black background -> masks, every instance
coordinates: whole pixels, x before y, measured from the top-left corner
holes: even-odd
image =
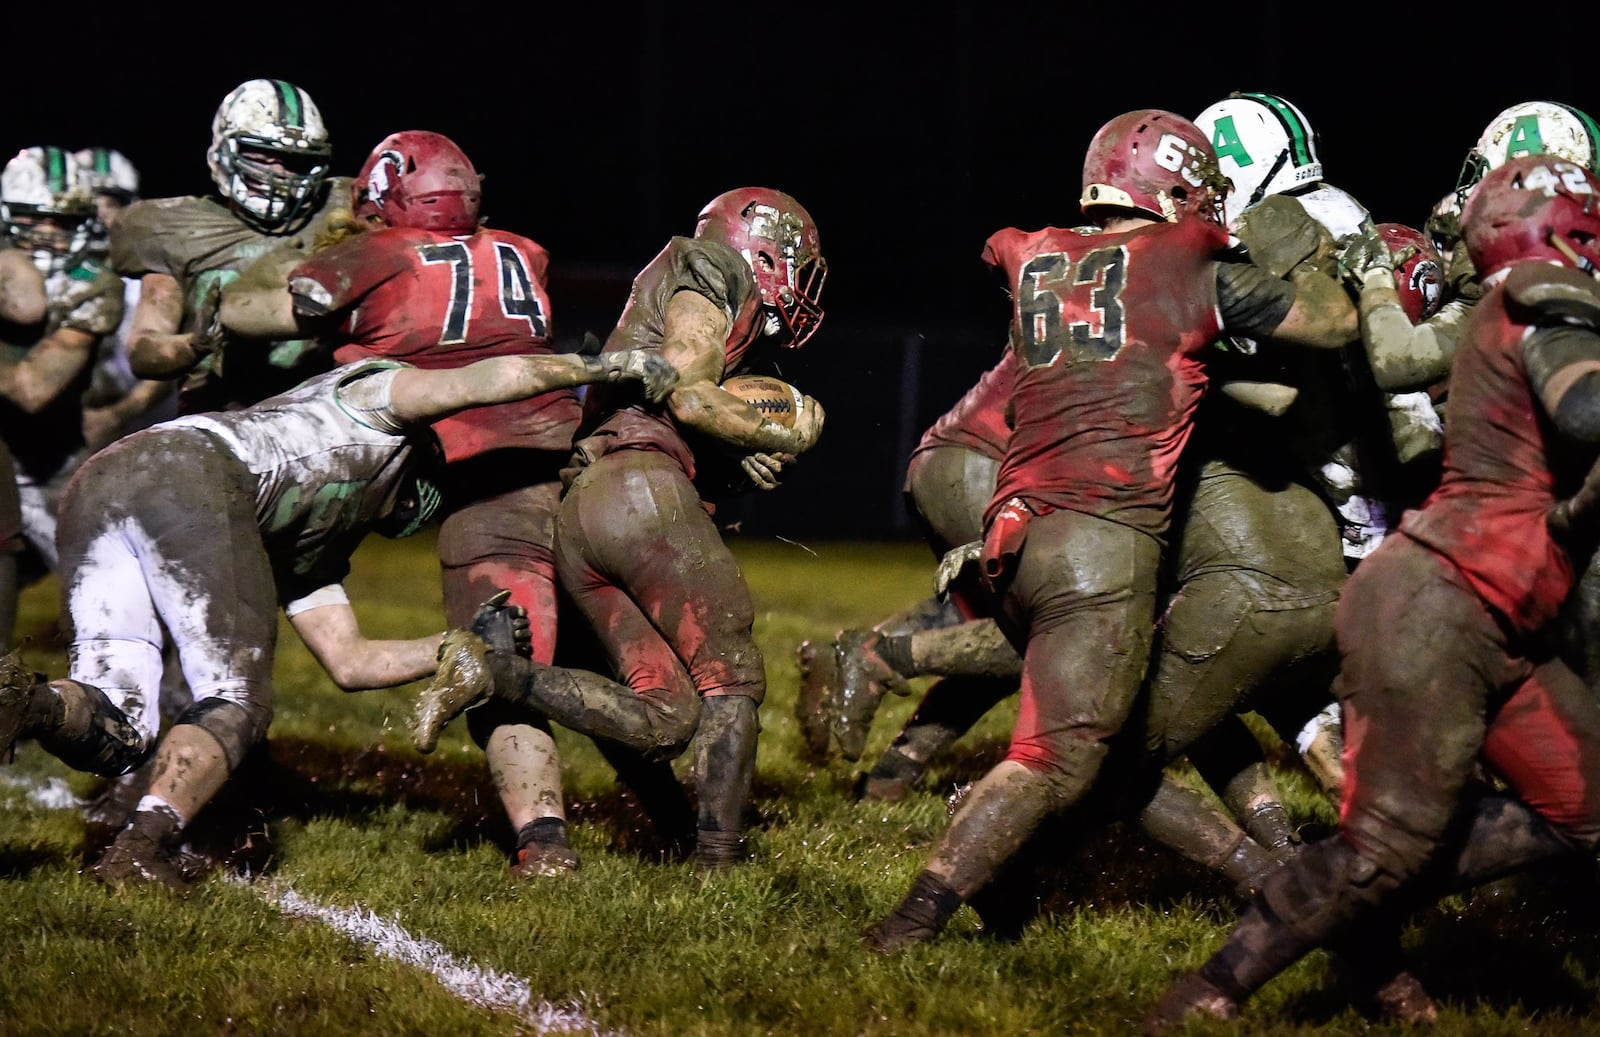
[[[351,175],[382,136],[400,129],[432,129],[456,139],[484,175],[488,221],[539,240],[552,254],[551,291],[557,337],[566,342],[613,324],[632,275],[717,192],[750,183],[794,194],[815,216],[830,269],[822,330],[805,350],[787,357],[781,372],[828,406],[828,434],[782,489],[731,510],[748,531],[810,537],[908,535],[897,493],[909,445],[998,355],[1008,308],[979,255],[986,236],[1003,226],[1075,225],[1083,148],[1102,122],[1132,108],[1161,107],[1190,117],[1235,89],[1275,92],[1298,104],[1318,133],[1327,180],[1353,193],[1380,220],[1421,225],[1433,203],[1453,186],[1464,154],[1496,112],[1518,101],[1548,97],[1595,112],[1595,35],[1549,11],[1476,18],[1432,4],[1415,12],[1380,3],[1293,11],[1268,5],[967,4],[962,9],[856,4],[849,14],[761,4],[638,7],[594,2],[581,4],[365,6],[323,11],[307,4],[118,8],[138,18],[58,17],[36,28],[11,18],[0,146],[118,147],[141,169],[145,197],[211,191],[205,160],[211,118],[224,93],[245,79],[276,76],[304,86],[322,111],[334,140],[336,173]]]

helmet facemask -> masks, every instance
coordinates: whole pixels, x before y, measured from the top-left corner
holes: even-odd
[[[303,149],[286,148],[267,138],[235,133],[224,138],[216,151],[216,163],[223,192],[251,222],[269,230],[295,224],[315,202],[329,172],[330,151],[326,145],[309,145]]]
[[[89,249],[94,228],[95,209],[90,193],[78,181],[76,163],[70,154],[54,147],[36,147],[23,150],[7,162],[0,176],[0,220],[8,237],[17,248],[29,252],[37,268],[47,276],[74,268]]]
[[[814,334],[824,315],[819,302],[827,271],[825,260],[807,247],[804,221],[789,212],[758,204],[747,210],[749,236],[756,248],[747,258],[751,264],[768,316],[767,334],[787,331],[791,348],[799,348]]]

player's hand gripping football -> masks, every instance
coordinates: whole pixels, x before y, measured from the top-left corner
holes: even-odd
[[[675,367],[654,350],[623,350],[600,354],[589,361],[598,363],[608,381],[632,380],[641,383],[645,396],[652,403],[658,403],[666,398],[677,384],[679,376]]]
[[[825,413],[821,404],[814,398],[808,395],[804,395],[796,412],[793,427],[799,441],[797,453],[803,453],[813,447],[820,438],[825,420]]]

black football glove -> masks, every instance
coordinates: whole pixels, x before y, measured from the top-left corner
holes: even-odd
[[[492,652],[531,658],[531,625],[526,609],[519,605],[508,604],[511,592],[503,588],[479,606],[470,624],[470,630],[488,644]]]

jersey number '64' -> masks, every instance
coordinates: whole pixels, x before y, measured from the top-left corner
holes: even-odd
[[[426,264],[447,263],[451,265],[452,280],[448,312],[438,345],[456,345],[467,341],[475,283],[472,255],[466,244],[458,241],[418,245],[418,252]],[[512,244],[496,241],[495,247],[500,307],[506,318],[518,317],[528,321],[531,333],[537,338],[548,335],[545,313],[523,257]]]
[[[1126,281],[1127,249],[1118,247],[1093,250],[1075,262],[1065,253],[1043,253],[1032,258],[1021,268],[1016,299],[1019,355],[1028,367],[1050,366],[1065,352],[1072,363],[1109,361],[1117,358],[1125,342],[1124,308],[1121,300]]]

